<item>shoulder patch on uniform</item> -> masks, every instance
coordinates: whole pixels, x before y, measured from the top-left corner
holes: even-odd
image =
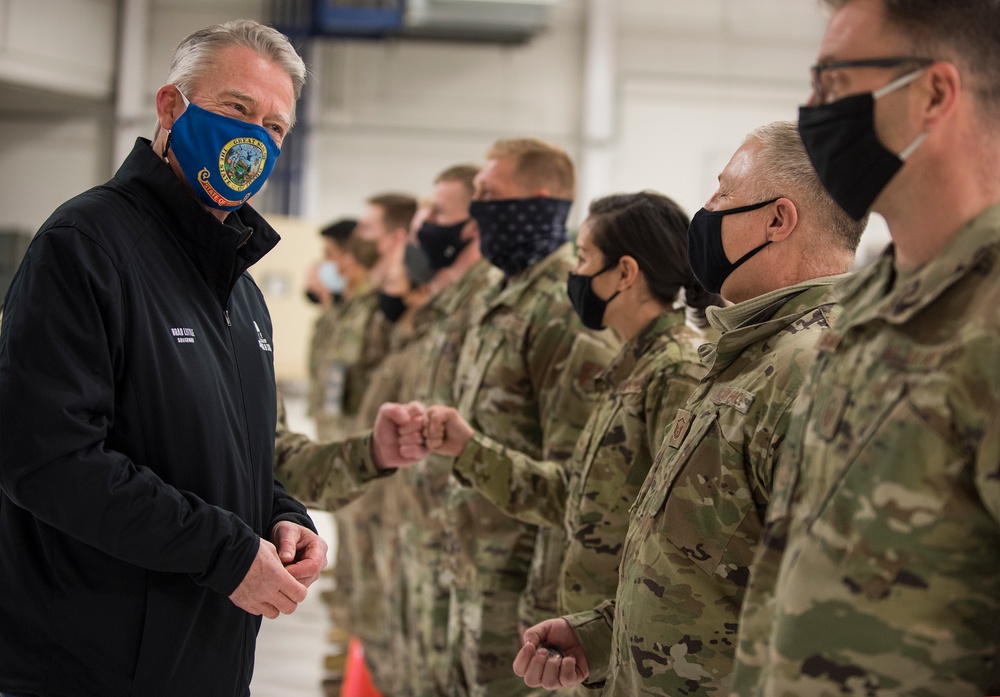
[[[578,386],[585,391],[593,388],[596,378],[603,372],[604,368],[600,363],[591,360],[587,360],[582,363],[577,376],[578,382]]]
[[[741,413],[746,414],[755,399],[754,393],[742,389],[724,385],[716,385],[710,392],[709,397],[714,404],[722,406],[729,406],[734,408]]]
[[[832,441],[836,434],[849,398],[849,392],[846,386],[834,385],[816,398],[817,412],[816,429],[820,436],[828,442]]]
[[[669,433],[668,445],[673,448],[678,449],[689,431],[694,418],[693,413],[683,409],[679,409]]]

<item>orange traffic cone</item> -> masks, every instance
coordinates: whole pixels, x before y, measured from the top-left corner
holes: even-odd
[[[373,685],[370,674],[364,659],[364,651],[360,642],[356,637],[352,637],[349,644],[348,655],[344,671],[344,677],[341,692],[341,697],[382,697],[381,693]]]

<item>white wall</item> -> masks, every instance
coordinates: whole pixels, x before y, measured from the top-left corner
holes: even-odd
[[[108,119],[115,67],[116,0],[0,0],[0,122],[5,136],[0,140],[0,226],[31,230],[36,229],[58,203],[103,179],[107,170]]]
[[[379,44],[361,41],[325,41],[317,48],[315,69],[319,84],[313,155],[316,174],[305,214],[323,221],[359,210],[364,197],[381,190],[392,189],[426,194],[436,173],[455,162],[480,161],[485,150],[498,138],[533,135],[558,143],[578,156],[583,52],[582,2],[566,0],[554,12],[552,29],[525,46],[519,46],[393,41]]]
[[[110,98],[115,67],[117,0],[0,0],[0,81],[30,87],[41,87],[79,96],[94,98]]]
[[[65,118],[49,115],[0,119],[4,136],[0,141],[0,227],[12,228],[34,232],[59,204],[106,178],[107,162],[108,132],[98,117]]]

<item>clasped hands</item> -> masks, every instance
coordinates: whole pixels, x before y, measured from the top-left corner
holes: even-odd
[[[327,544],[313,531],[290,521],[281,521],[272,526],[271,541],[261,538],[256,555],[243,580],[229,597],[234,604],[249,613],[275,619],[281,614],[291,614],[307,596],[307,588],[316,580],[327,563]]]
[[[388,403],[382,405],[376,418],[372,436],[372,455],[375,465],[381,469],[408,467],[421,460],[431,453],[455,457],[459,456],[475,432],[457,410],[451,407],[437,406],[427,407],[418,401],[406,404]]]

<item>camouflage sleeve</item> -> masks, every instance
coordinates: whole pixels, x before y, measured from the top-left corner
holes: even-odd
[[[275,434],[274,471],[277,479],[288,494],[312,507],[335,510],[358,498],[364,492],[366,483],[391,473],[378,470],[371,458],[370,433],[337,442],[317,443],[306,436],[288,430],[283,400],[279,396],[278,415]]]
[[[565,466],[559,463],[533,460],[523,453],[511,450],[483,434],[476,433],[454,464],[454,473],[463,484],[474,488],[498,508],[515,519],[532,525],[558,527],[563,526],[567,497],[567,474]]]
[[[612,652],[613,630],[613,619],[615,608],[615,600],[607,600],[595,609],[563,617],[574,630],[580,642],[587,660],[589,673],[583,685],[589,688],[599,688],[606,682]]]

